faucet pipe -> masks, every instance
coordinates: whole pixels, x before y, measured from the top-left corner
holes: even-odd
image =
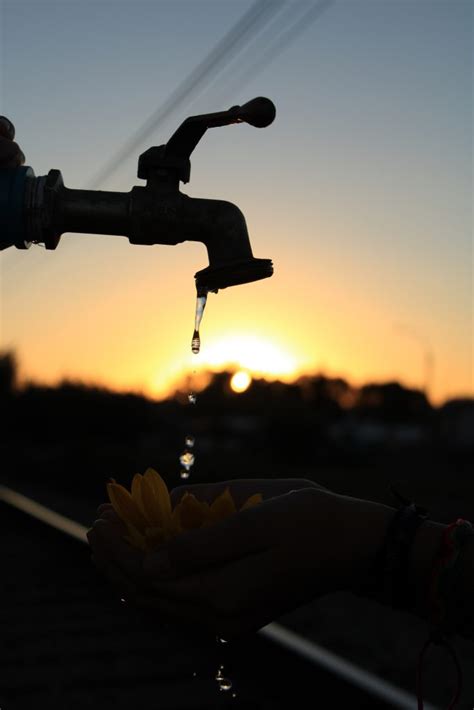
[[[51,170],[47,176],[36,177],[31,167],[0,170],[0,249],[14,245],[18,248],[26,248],[33,243],[44,243],[47,249],[56,249],[63,232],[121,235],[128,237],[130,243],[146,245],[157,244],[175,245],[184,241],[202,242],[207,248],[209,266],[195,274],[197,291],[214,290],[271,276],[273,272],[271,259],[254,259],[244,216],[237,206],[227,201],[192,198],[179,191],[179,181],[188,182],[190,173],[189,155],[207,128],[246,121],[260,128],[272,122],[276,111],[272,102],[261,97],[241,107],[235,106],[228,111],[187,118],[165,146],[152,147],[140,156],[137,176],[147,181],[146,187],[136,186],[129,192],[116,192],[72,189],[65,187],[60,170]]]

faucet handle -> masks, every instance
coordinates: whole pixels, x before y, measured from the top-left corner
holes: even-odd
[[[274,120],[276,113],[276,108],[270,99],[263,97],[258,97],[241,106],[234,106],[225,111],[188,117],[175,132],[168,141],[165,152],[167,156],[184,159],[189,159],[192,152],[208,128],[218,127],[238,123],[246,122],[253,126],[261,128],[270,125]]]
[[[276,108],[272,101],[264,97],[258,97],[241,106],[236,106],[229,110],[237,113],[239,122],[245,122],[255,127],[261,128],[266,127],[272,123],[276,114]]]

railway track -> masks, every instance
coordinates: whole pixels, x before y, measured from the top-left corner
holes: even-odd
[[[5,486],[0,486],[3,585],[0,618],[2,632],[0,648],[0,710],[30,710],[35,707],[53,710],[124,710],[132,707],[162,710],[208,710],[228,707],[257,710],[280,710],[297,707],[379,710],[386,708],[416,708],[415,698],[277,624],[270,624],[250,639],[217,647],[214,640],[195,636],[144,612],[121,603],[91,564],[84,526]],[[215,678],[216,671],[221,663],[234,686],[228,691],[219,691]]]

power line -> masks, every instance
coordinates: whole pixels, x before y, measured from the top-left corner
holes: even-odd
[[[278,24],[278,14],[285,0],[257,0],[224,36],[215,47],[192,71],[170,95],[134,133],[109,161],[87,182],[86,189],[97,189],[145,140],[162,123],[173,113],[201,93],[225,68],[259,33],[264,35],[262,44],[274,39],[262,54],[238,76],[229,92],[234,92],[253,79],[257,73],[261,72],[332,4],[335,0],[319,0],[302,13],[295,22],[285,29],[275,28],[275,23],[268,25],[276,16]],[[304,3],[296,2],[286,3],[289,10],[283,18],[283,24],[291,20],[296,6],[300,7]]]
[[[170,95],[132,135],[128,140],[100,170],[84,185],[88,189],[96,189],[126,160],[163,121],[192,98],[201,93],[212,80],[251,40],[254,35],[271,20],[284,4],[284,0],[257,0],[251,6],[231,28],[211,51],[191,72]],[[10,274],[20,263],[21,255],[14,253],[10,256],[6,254],[2,260],[4,266],[10,262],[14,262],[8,269]],[[31,252],[27,258],[31,259]]]
[[[227,86],[229,92],[233,94],[244,85],[253,80],[256,75],[262,71],[273,61],[308,28],[333,4],[335,0],[320,0],[313,4],[292,24],[281,32],[259,58],[239,74],[237,75],[236,79]],[[275,28],[273,24],[267,31],[273,36]],[[299,5],[303,3],[296,3]]]
[[[193,96],[201,92],[212,79],[213,74],[220,72],[244,47],[259,30],[264,25],[269,22],[272,17],[283,5],[283,0],[257,0],[250,8],[224,36],[216,46],[191,72],[171,94],[166,100],[134,133],[131,137],[101,169],[97,172],[87,184],[87,189],[95,189],[103,183],[105,179],[115,172],[119,165],[143,143],[148,136],[154,132],[161,123]]]

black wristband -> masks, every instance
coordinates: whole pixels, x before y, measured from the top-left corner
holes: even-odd
[[[428,511],[403,498],[391,485],[391,490],[403,504],[394,515],[387,531],[384,543],[377,554],[373,566],[363,584],[353,591],[357,594],[371,597],[386,605],[403,610],[412,610],[416,605],[416,591],[411,558],[411,550],[418,527],[428,518]]]

